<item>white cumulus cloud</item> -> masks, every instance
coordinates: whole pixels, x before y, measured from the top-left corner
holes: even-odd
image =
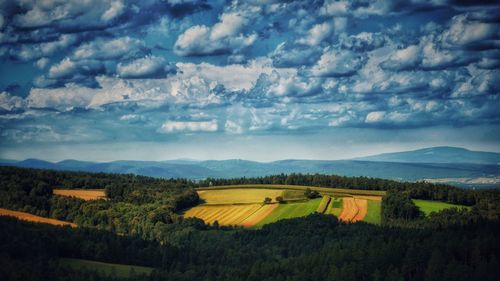
[[[174,50],[177,54],[182,56],[197,55],[205,55],[229,53],[234,53],[253,44],[257,38],[256,33],[248,34],[244,34],[243,29],[248,23],[248,19],[239,13],[225,13],[220,16],[220,21],[210,28],[204,25],[196,25],[189,28],[184,33],[180,35],[175,43]]]
[[[208,121],[166,121],[161,127],[161,131],[165,133],[186,132],[213,132],[217,131],[218,127],[216,119]]]

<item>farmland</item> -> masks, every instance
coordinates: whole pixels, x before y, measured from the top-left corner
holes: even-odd
[[[267,189],[290,190],[294,190],[303,191],[307,189],[313,190],[318,192],[322,194],[344,196],[356,195],[363,196],[376,196],[373,198],[380,198],[386,194],[386,191],[376,190],[347,189],[339,188],[316,187],[312,186],[286,185],[272,184],[244,184],[242,185],[229,185],[212,187],[208,187],[198,188],[197,191],[210,190],[235,189],[236,188],[241,189],[245,188],[254,189]]]
[[[79,198],[87,201],[92,200],[105,199],[106,195],[104,189],[53,189],[53,193],[54,195]]]
[[[128,274],[133,270],[116,266],[138,265],[154,268],[150,276],[133,277],[129,280],[265,280],[271,278],[282,280],[371,280],[379,279],[406,280],[408,276],[421,276],[414,280],[427,280],[431,273],[438,280],[495,280],[499,250],[497,244],[498,192],[462,190],[422,183],[391,183],[395,186],[382,198],[361,192],[329,194],[312,192],[295,188],[259,188],[237,187],[241,192],[229,193],[233,199],[228,201],[223,193],[232,189],[196,189],[202,184],[181,179],[160,180],[126,175],[114,175],[4,168],[0,173],[0,205],[7,210],[28,211],[33,214],[52,217],[79,224],[77,228],[57,227],[47,224],[26,222],[7,217],[0,217],[1,280],[119,280],[118,274]],[[408,194],[423,194],[421,199],[444,198],[446,202],[471,205],[478,212],[462,212],[448,211],[422,217]],[[54,195],[51,185],[66,189],[105,186],[110,200],[84,200]],[[270,182],[299,182],[303,184],[319,184],[321,176],[297,175],[289,176],[279,175]],[[348,177],[340,179],[349,187],[372,188],[381,180]],[[183,213],[201,217],[212,225],[203,225],[202,219],[183,219]],[[216,220],[224,224],[238,224],[241,228],[217,227]],[[366,215],[362,218],[358,216],[366,199]],[[241,182],[264,182],[262,178],[241,180]],[[198,191],[207,191],[200,194],[212,204],[199,200]],[[333,185],[328,179],[337,179],[326,175],[323,182]],[[347,223],[337,221],[342,214]],[[276,199],[275,194],[281,194],[284,200]],[[382,214],[383,226],[377,226]],[[64,260],[70,257],[84,260]],[[265,197],[274,199],[260,202]],[[244,192],[250,195],[241,199]],[[380,207],[383,202],[383,211],[380,215]],[[218,184],[214,178],[212,186]]]
[[[248,204],[244,205],[217,205],[213,206],[207,205],[203,205],[192,208],[183,215],[186,217],[197,217],[204,220],[207,223],[213,224],[216,220],[221,225],[239,225],[244,223],[246,219],[256,212],[261,208],[261,204]]]
[[[284,219],[306,216],[315,212],[336,215],[341,221],[352,222],[363,220],[373,223],[380,223],[380,210],[381,198],[385,193],[380,191],[340,189],[285,185],[230,185],[205,188],[198,188],[197,192],[203,203],[184,212],[184,217],[197,217],[212,225],[216,220],[219,225],[235,225],[260,228],[264,225]],[[305,189],[317,191],[323,197],[315,199],[310,199],[305,196]],[[282,197],[286,203],[279,204],[275,201],[278,196]],[[268,204],[263,204],[265,197],[273,199]]]
[[[283,195],[283,190],[275,189],[264,189],[242,188],[233,189],[199,190],[198,194],[202,200],[204,200],[206,204],[241,204],[258,203],[262,203],[266,197],[272,198],[272,202],[276,202],[275,197]]]
[[[347,197],[343,199],[343,208],[341,213],[339,217],[340,220],[350,222],[354,222],[358,221],[363,220],[367,213],[368,204],[366,199],[361,199],[353,197]]]
[[[443,202],[426,200],[420,200],[414,199],[413,201],[420,209],[426,216],[433,212],[438,212],[445,209],[454,208],[463,208],[470,209],[470,207],[465,206],[461,205],[457,205]]]
[[[316,199],[310,200],[304,203],[295,203],[279,204],[273,212],[267,216],[256,225],[256,227],[261,227],[266,224],[272,223],[280,220],[299,217],[303,217],[313,213],[316,211],[322,199],[318,198]]]
[[[152,272],[153,268],[149,267],[129,265],[109,263],[87,260],[82,259],[66,258],[59,258],[59,264],[66,267],[76,270],[87,270],[96,272],[103,277],[111,276],[115,277],[124,278],[129,278],[133,275],[148,275]]]
[[[20,220],[22,220],[32,222],[49,224],[53,225],[62,226],[68,225],[72,227],[76,227],[77,225],[76,224],[64,221],[48,218],[34,215],[29,213],[9,210],[8,209],[0,208],[0,216],[5,216],[14,217]]]
[[[366,215],[363,221],[374,224],[380,224],[381,222],[381,201],[373,200],[369,200],[367,201],[368,205],[368,210]]]

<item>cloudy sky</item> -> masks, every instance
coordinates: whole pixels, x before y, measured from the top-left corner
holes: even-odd
[[[99,0],[0,0],[0,158],[21,159],[34,157],[49,160],[75,159],[104,161],[122,159],[160,160],[179,158],[214,159],[242,158],[265,161],[290,158],[335,159],[438,145],[460,146],[480,150],[500,151],[500,6],[492,1],[448,1],[444,0],[380,1],[299,1]]]

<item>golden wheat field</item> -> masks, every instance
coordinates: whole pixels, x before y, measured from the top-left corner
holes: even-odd
[[[201,205],[190,209],[183,215],[186,217],[195,217],[199,218],[203,220],[207,223],[213,224],[217,220],[220,225],[240,225],[249,217],[261,208],[261,204],[247,204],[243,205]]]
[[[106,197],[104,189],[54,189],[53,192],[54,195],[62,196],[79,198],[88,201],[88,200],[92,200],[105,199]]]
[[[37,216],[29,213],[9,210],[7,209],[0,208],[0,216],[7,216],[17,218],[17,219],[32,222],[42,223],[61,226],[68,225],[72,227],[77,227],[77,225],[73,223],[68,222],[44,217]]]
[[[202,190],[198,191],[200,198],[204,200],[206,204],[241,204],[262,203],[266,197],[272,198],[272,202],[276,202],[275,198],[278,196],[283,196],[283,190],[275,189],[268,189],[236,188],[234,189],[206,190]]]
[[[343,208],[341,213],[339,219],[343,221],[354,222],[363,220],[367,213],[368,205],[366,199],[363,199],[351,197],[344,197],[343,200]]]

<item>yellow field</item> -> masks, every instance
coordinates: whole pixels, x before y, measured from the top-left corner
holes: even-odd
[[[386,191],[372,190],[346,189],[340,188],[315,187],[309,186],[287,185],[258,184],[250,184],[246,185],[235,185],[217,186],[209,187],[197,188],[197,191],[216,190],[246,189],[283,190],[304,190],[308,189],[317,191],[323,195],[340,196],[350,196],[354,195],[361,196],[375,196],[378,198],[385,195]]]
[[[268,205],[264,205],[254,213],[243,221],[241,224],[244,227],[252,227],[261,221],[273,212],[279,205],[280,204],[266,204]]]
[[[37,216],[29,213],[16,211],[0,208],[0,216],[7,216],[17,218],[17,219],[27,221],[40,223],[44,223],[48,224],[61,226],[68,225],[72,227],[77,227],[77,225],[76,224],[64,221],[48,218]]]
[[[326,195],[324,195],[316,211],[317,212],[322,214],[325,213],[330,204],[331,198],[330,196]]]
[[[201,205],[190,209],[183,215],[186,217],[195,217],[199,218],[203,220],[207,223],[213,224],[217,220],[220,225],[242,225],[245,220],[255,213],[261,208],[262,204],[246,204],[244,205]]]
[[[243,204],[262,203],[266,197],[270,197],[274,203],[277,196],[283,196],[283,190],[271,189],[263,189],[241,188],[239,189],[238,188],[234,189],[198,190],[199,197],[204,200],[206,204]]]
[[[355,198],[351,198],[345,197],[347,198],[343,198],[343,208],[341,213],[339,217],[340,220],[350,222],[354,222],[363,220],[367,213],[368,204],[366,199]]]
[[[105,199],[106,197],[104,189],[54,189],[53,192],[54,195],[62,196],[79,198],[88,201],[88,200],[92,200]]]

